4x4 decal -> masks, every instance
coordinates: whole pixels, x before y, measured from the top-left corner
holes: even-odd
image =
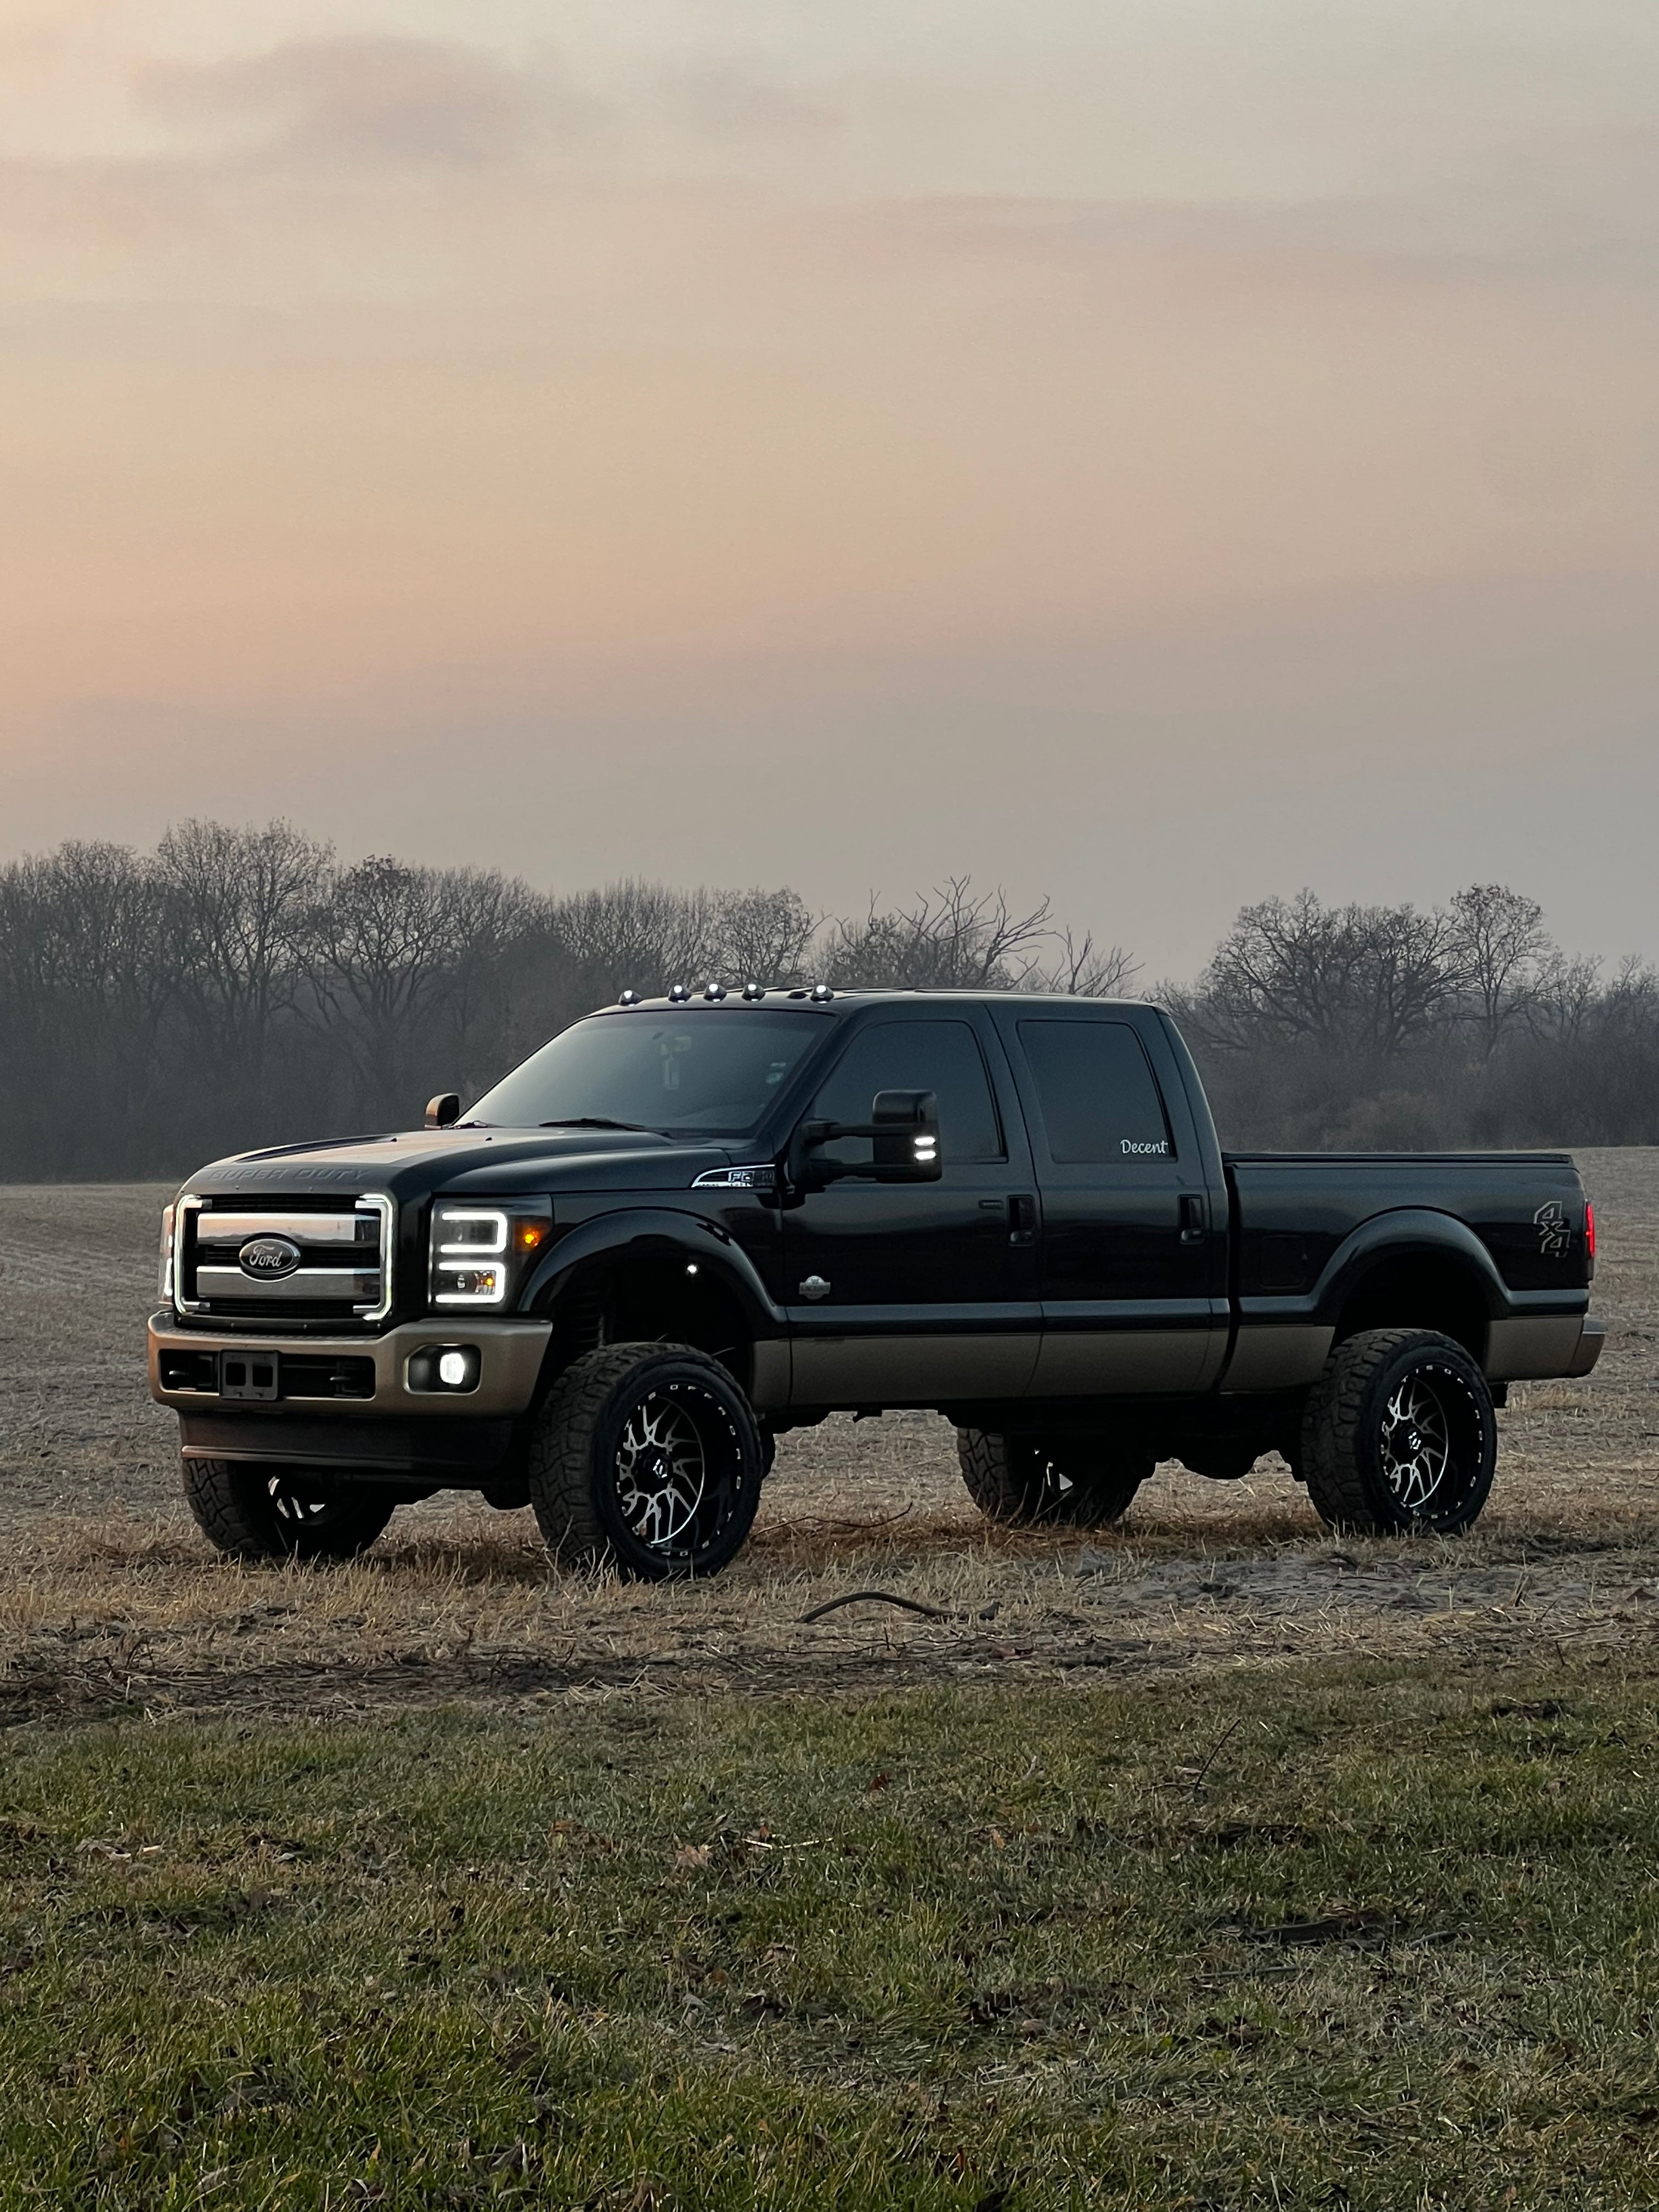
[[[1539,1208],[1533,1218],[1539,1231],[1540,1256],[1552,1259],[1565,1258],[1570,1249],[1571,1232],[1559,1202],[1553,1200]]]

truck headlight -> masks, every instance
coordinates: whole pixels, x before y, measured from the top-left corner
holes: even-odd
[[[173,1297],[174,1267],[174,1231],[175,1207],[169,1204],[162,1213],[158,1267],[157,1295],[161,1301],[171,1303]]]
[[[430,1230],[429,1303],[436,1308],[503,1309],[528,1265],[546,1243],[551,1231],[551,1211],[547,1200],[510,1201],[499,1206],[441,1199],[434,1204]]]

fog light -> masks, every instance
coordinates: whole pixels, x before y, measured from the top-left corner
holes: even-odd
[[[476,1346],[425,1346],[410,1356],[407,1370],[408,1387],[413,1394],[470,1393],[477,1388],[481,1374],[481,1353]]]

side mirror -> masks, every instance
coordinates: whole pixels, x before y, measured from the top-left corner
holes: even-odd
[[[449,1092],[434,1095],[428,1102],[425,1110],[424,1122],[427,1128],[445,1128],[453,1126],[459,1118],[461,1103],[459,1094]]]
[[[934,1092],[892,1090],[875,1094],[870,1121],[862,1125],[811,1121],[801,1124],[790,1149],[789,1179],[802,1188],[822,1188],[835,1181],[851,1178],[869,1179],[889,1184],[938,1181],[942,1174],[937,1096]],[[872,1156],[868,1164],[823,1160],[810,1157],[829,1144],[848,1137],[871,1139]]]
[[[934,1092],[891,1090],[876,1093],[871,1107],[874,1177],[880,1182],[905,1182],[939,1180],[942,1173],[937,1097]]]

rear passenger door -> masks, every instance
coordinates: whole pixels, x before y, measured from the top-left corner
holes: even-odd
[[[802,1118],[867,1123],[875,1092],[890,1089],[933,1091],[938,1096],[942,1173],[938,1182],[887,1185],[851,1177],[806,1194],[783,1217],[795,1404],[936,1405],[952,1399],[1017,1397],[1027,1389],[1036,1365],[1042,1319],[1037,1291],[1035,1186],[1022,1118],[995,1036],[978,1007],[896,1009],[860,1018]],[[854,1138],[825,1147],[823,1158],[862,1163],[871,1157],[870,1140]]]
[[[1032,1393],[1039,1396],[1197,1392],[1218,1375],[1227,1336],[1224,1241],[1210,1233],[1210,1192],[1176,1071],[1158,1031],[1118,1010],[1054,1003],[997,1011],[996,1019],[1011,1051],[1030,1127],[1042,1197],[1041,1291],[1044,1333]]]

